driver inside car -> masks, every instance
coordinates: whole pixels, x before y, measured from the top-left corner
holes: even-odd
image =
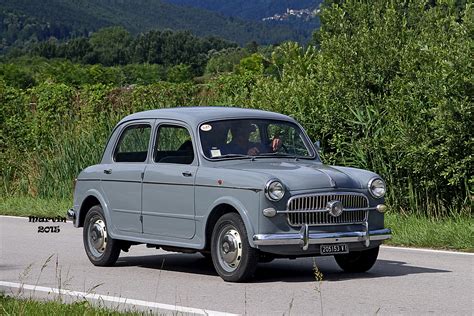
[[[277,135],[272,139],[268,147],[261,143],[255,142],[250,142],[250,134],[257,131],[257,127],[253,124],[243,124],[239,123],[241,124],[236,124],[231,127],[232,139],[230,143],[225,146],[225,154],[243,154],[250,155],[254,156],[263,153],[272,153],[277,151],[282,146],[282,142]]]

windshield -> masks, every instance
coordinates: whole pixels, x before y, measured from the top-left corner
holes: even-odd
[[[284,121],[253,119],[242,119],[238,120],[226,120],[208,122],[201,125],[199,129],[201,142],[204,155],[208,158],[213,159],[252,157],[283,157],[306,158],[314,158],[315,154],[309,145],[308,141],[303,132],[296,124]]]

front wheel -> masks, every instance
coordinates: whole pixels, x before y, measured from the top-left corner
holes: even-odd
[[[91,208],[86,215],[83,230],[83,240],[86,253],[92,263],[97,266],[112,266],[117,260],[121,250],[120,241],[113,239],[108,235],[105,217],[101,205],[96,205]]]
[[[258,250],[251,247],[248,241],[247,234],[244,223],[239,215],[235,213],[229,213],[222,216],[217,222],[213,230],[211,244],[211,251],[213,263],[216,270],[223,280],[230,282],[242,282],[252,277],[256,269],[259,257]]]
[[[335,259],[340,268],[346,272],[353,273],[360,273],[365,272],[372,268],[375,263],[376,262],[379,250],[379,246],[367,250],[351,252],[347,254],[335,255]]]

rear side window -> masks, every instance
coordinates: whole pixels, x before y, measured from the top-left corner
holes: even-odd
[[[155,152],[154,161],[158,163],[190,164],[193,162],[194,158],[193,143],[190,135],[187,129],[181,126],[163,125],[159,127],[157,134],[157,139],[155,147]]]
[[[114,153],[114,158],[115,162],[144,162],[146,161],[150,137],[151,131],[151,126],[144,124],[140,125],[135,125],[127,127],[121,136]]]

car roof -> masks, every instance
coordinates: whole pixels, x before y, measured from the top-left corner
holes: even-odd
[[[192,107],[182,107],[158,109],[139,112],[129,115],[121,120],[119,124],[133,120],[148,119],[167,119],[184,121],[191,125],[196,126],[203,122],[217,120],[228,119],[252,118],[282,120],[294,122],[294,119],[288,116],[281,114],[267,111],[252,109],[247,109],[235,107],[209,106],[194,106]]]

